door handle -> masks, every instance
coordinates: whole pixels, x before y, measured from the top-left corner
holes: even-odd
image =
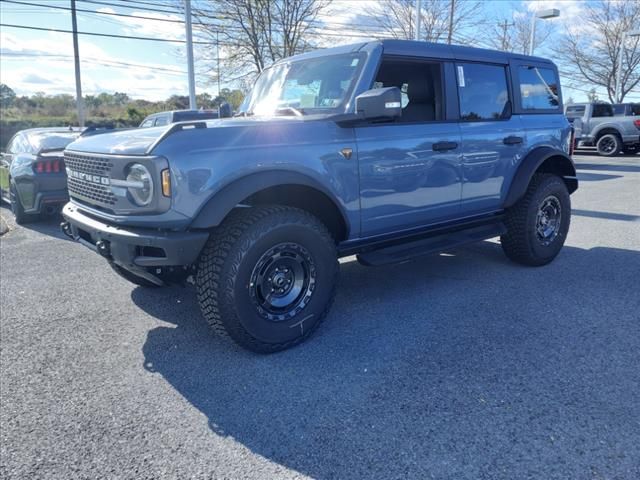
[[[507,145],[514,145],[523,143],[523,138],[518,136],[508,136],[503,139],[503,143]]]
[[[455,149],[458,147],[458,143],[454,142],[450,142],[444,141],[442,142],[437,142],[432,145],[432,150],[435,151],[446,151]]]

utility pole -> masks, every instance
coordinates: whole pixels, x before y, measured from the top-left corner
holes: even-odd
[[[450,0],[450,10],[449,27],[447,43],[450,44],[452,43],[452,38],[453,26],[454,18],[455,0]]]
[[[503,23],[497,25],[502,30],[501,41],[501,50],[504,51],[508,51],[510,46],[507,33],[508,31],[508,27],[512,26],[516,26],[515,25],[514,23],[510,23],[505,19]]]
[[[189,100],[190,109],[194,110],[197,109],[195,90],[194,64],[193,53],[192,33],[191,10],[191,0],[184,0],[185,8],[185,33],[187,45],[188,76]]]
[[[72,27],[73,35],[74,60],[76,92],[76,100],[78,116],[78,122],[80,127],[83,128],[85,123],[84,112],[84,106],[82,94],[80,69],[79,52],[77,28],[76,9],[76,5],[75,0],[71,0]]]
[[[418,41],[421,39],[421,0],[416,0],[415,7],[415,22],[416,26],[415,35],[415,40]]]
[[[219,32],[220,31],[216,30],[216,45],[217,67],[217,81],[218,97],[220,97],[221,88],[220,67],[220,49],[219,36]]]

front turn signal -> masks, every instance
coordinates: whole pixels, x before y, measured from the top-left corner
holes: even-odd
[[[162,188],[162,192],[164,196],[169,197],[171,196],[171,188],[170,171],[169,169],[165,169],[161,171]]]

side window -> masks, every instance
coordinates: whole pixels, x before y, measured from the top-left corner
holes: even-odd
[[[456,67],[458,80],[458,88],[460,104],[460,118],[467,121],[488,120],[495,120],[508,117],[511,113],[505,66],[469,63],[457,63]]]
[[[151,119],[147,119],[143,121],[143,122],[140,126],[140,128],[145,128],[152,127],[153,125],[154,120],[152,117]]]
[[[442,88],[443,69],[441,64],[437,62],[417,61],[389,58],[383,58],[383,60],[372,88],[380,88],[396,86],[402,91],[402,116],[396,121],[402,123],[413,123],[439,121],[444,118]]]
[[[519,85],[522,104],[522,108],[528,110],[541,110],[558,109],[560,104],[559,99],[559,82],[555,72],[552,69],[529,66],[519,66],[518,71]]]
[[[156,118],[155,125],[156,126],[164,126],[168,124],[168,117],[163,115]]]
[[[631,104],[629,107],[630,110],[629,115],[634,116],[640,116],[640,103],[635,103],[637,104]]]
[[[593,110],[592,117],[607,117],[614,116],[612,107],[608,104],[594,104],[593,106]]]

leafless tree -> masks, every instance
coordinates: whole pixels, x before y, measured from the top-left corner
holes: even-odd
[[[529,50],[531,30],[531,15],[534,13],[521,9],[514,11],[511,19],[505,19],[494,25],[489,31],[489,44],[494,48],[504,51],[527,54]],[[536,26],[534,45],[537,48],[544,46],[544,45],[554,31],[554,22],[538,22]]]
[[[557,61],[565,66],[563,73],[570,85],[573,79],[604,87],[611,102],[622,102],[626,96],[640,84],[640,39],[636,37],[627,37],[623,51],[623,65],[621,73],[621,94],[615,99],[615,88],[617,72],[617,61],[621,46],[624,32],[638,29],[638,19],[640,19],[640,3],[636,0],[620,0],[614,1],[603,0],[586,4],[584,16],[577,28],[570,28],[563,36],[554,50],[557,56]]]
[[[210,42],[210,46],[198,50],[199,64],[205,66],[210,77],[217,80],[218,53],[216,46],[220,45],[220,76],[227,82],[251,83],[252,79],[266,67],[277,60],[306,51],[313,48],[312,33],[322,9],[329,5],[331,0],[203,0],[194,5],[193,16],[198,39]]]
[[[452,42],[466,44],[474,44],[475,39],[463,33],[467,29],[482,24],[482,2],[471,0],[421,0],[421,39],[433,42],[448,42],[450,37]],[[376,10],[372,14],[380,28],[388,35],[394,38],[407,39],[414,39],[416,27],[415,22],[415,0],[381,0]]]

